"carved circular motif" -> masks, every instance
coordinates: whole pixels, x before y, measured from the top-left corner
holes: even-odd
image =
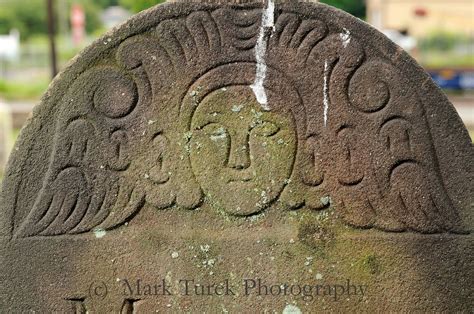
[[[100,86],[98,86],[94,94],[94,98],[93,100],[95,108],[101,113],[106,116],[114,119],[123,117],[129,114],[134,108],[138,100],[138,94],[136,85],[133,81],[116,72],[111,72],[110,76],[108,80],[102,81]]]
[[[354,105],[360,110],[364,112],[375,112],[380,110],[384,108],[388,103],[390,99],[390,91],[388,85],[384,82],[379,80],[375,77],[370,76],[363,78],[359,76],[362,76],[357,74],[353,79],[354,83],[350,85],[349,92],[349,96],[353,105]]]

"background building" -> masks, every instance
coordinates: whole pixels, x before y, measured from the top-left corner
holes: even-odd
[[[416,37],[422,37],[434,32],[442,30],[445,32],[450,32],[472,36],[474,27],[474,0],[419,0],[415,1],[411,0],[366,0],[367,10],[367,21],[379,29],[394,29],[402,32],[406,32],[410,35]]]

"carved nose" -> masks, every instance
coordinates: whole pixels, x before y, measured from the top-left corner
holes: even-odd
[[[228,163],[228,167],[239,170],[246,169],[250,167],[250,160],[249,147],[248,143],[247,138],[242,139],[244,140],[236,141],[231,145],[231,149]]]
[[[248,151],[243,149],[243,147],[239,148],[233,150],[230,155],[229,158],[228,166],[231,168],[237,169],[239,170],[248,168],[250,165],[250,159]]]

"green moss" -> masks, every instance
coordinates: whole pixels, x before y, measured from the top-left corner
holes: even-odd
[[[328,246],[333,239],[335,234],[331,230],[326,227],[316,223],[314,224],[305,224],[307,223],[301,225],[298,231],[298,237],[301,242],[313,248],[319,248]]]
[[[382,265],[380,259],[373,253],[368,253],[364,255],[357,261],[356,266],[356,268],[367,274],[373,275],[377,275],[381,273],[382,271]]]
[[[337,218],[337,214],[331,207],[322,211],[315,212],[313,211],[304,211],[298,218],[299,227],[298,228],[298,238],[307,248],[310,247],[314,254],[320,258],[327,259],[332,255],[332,251],[336,244],[338,236],[341,232],[343,226]]]
[[[232,222],[236,220],[237,218],[228,214],[224,209],[224,208],[217,203],[218,202],[213,201],[212,197],[205,196],[205,203],[209,204],[211,208],[215,210],[224,220],[226,222]]]

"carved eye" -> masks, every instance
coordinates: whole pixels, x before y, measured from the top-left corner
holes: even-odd
[[[274,135],[280,130],[278,126],[277,126],[273,123],[266,121],[262,123],[261,123],[254,127],[252,131],[253,131],[256,136],[258,136],[269,137]]]
[[[202,130],[209,136],[211,140],[216,140],[225,139],[227,136],[227,131],[221,124],[215,123],[210,123],[202,127]]]

